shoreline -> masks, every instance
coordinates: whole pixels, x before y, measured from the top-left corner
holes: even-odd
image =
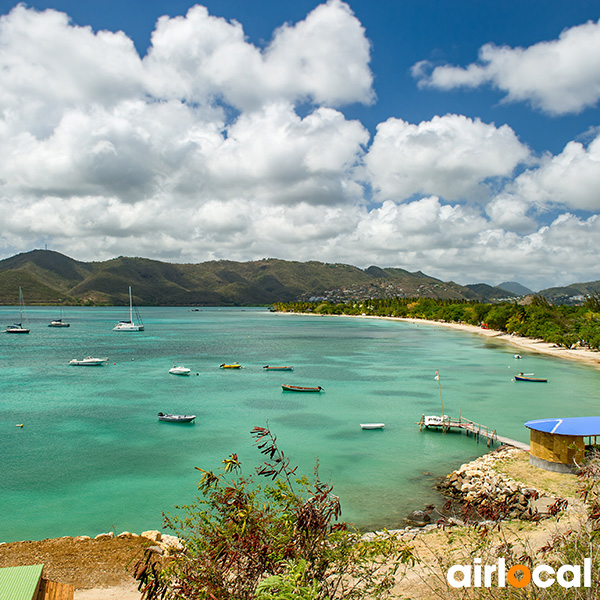
[[[478,335],[510,344],[519,349],[564,359],[574,360],[600,368],[600,352],[581,347],[574,349],[565,348],[537,339],[523,337],[496,330],[482,328],[478,326],[467,324],[406,317],[394,317],[370,315],[324,315],[312,313],[284,312],[280,312],[276,314],[286,314],[319,317],[338,317],[387,320],[444,327]]]

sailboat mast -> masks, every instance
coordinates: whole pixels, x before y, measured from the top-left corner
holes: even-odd
[[[20,315],[20,322],[21,326],[23,322],[23,313],[24,301],[22,291],[22,289],[19,285],[19,295]]]
[[[133,323],[132,312],[132,299],[131,286],[129,286],[129,290],[130,316],[130,323]]]

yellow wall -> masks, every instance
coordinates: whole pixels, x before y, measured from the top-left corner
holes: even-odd
[[[583,437],[575,436],[559,435],[536,431],[532,429],[530,432],[530,451],[533,456],[552,462],[572,465],[574,460],[580,463],[584,457],[585,448]]]

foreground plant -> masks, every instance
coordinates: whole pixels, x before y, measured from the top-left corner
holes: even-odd
[[[341,512],[340,499],[333,494],[332,486],[320,480],[317,467],[312,480],[296,476],[297,467],[291,468],[288,459],[276,445],[276,438],[268,428],[255,427],[251,433],[265,461],[256,471],[257,477],[269,479],[269,483],[261,485],[252,477],[245,477],[236,453],[225,460],[219,472],[200,470],[203,474],[199,484],[200,497],[192,505],[180,507],[184,516],[165,516],[165,526],[176,531],[185,548],[162,563],[148,554],[138,566],[137,572],[144,600],[171,599],[243,600],[256,598],[262,600],[321,600],[337,598],[388,598],[400,565],[414,563],[412,549],[400,540],[385,533],[367,541],[345,524],[337,522]]]

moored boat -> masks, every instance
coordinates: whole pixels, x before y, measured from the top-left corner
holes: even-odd
[[[282,387],[284,391],[305,392],[320,392],[324,389],[320,386],[314,387],[307,387],[284,384],[283,383]]]
[[[19,294],[20,322],[16,324],[10,325],[7,326],[5,332],[12,334],[30,334],[30,329],[23,326],[24,302],[23,295],[21,287],[19,287]]]
[[[132,295],[131,288],[129,285],[129,321],[120,321],[113,329],[113,331],[117,331],[134,332],[144,331],[144,326],[141,320],[139,313],[136,308],[135,310],[138,321],[138,323],[134,322],[133,317],[133,312]]]
[[[70,324],[68,323],[63,322],[62,319],[55,319],[47,326],[50,327],[57,327],[55,328],[62,327],[70,327]]]
[[[238,363],[228,364],[223,363],[220,366],[221,369],[238,369],[242,368],[242,365]]]
[[[190,375],[191,369],[186,367],[182,365],[174,365],[169,371],[170,374],[179,375]]]
[[[97,358],[89,356],[82,359],[72,359],[68,364],[75,366],[102,366],[108,362],[108,358]]]
[[[360,425],[361,429],[368,430],[379,429],[383,429],[385,425],[384,423],[361,423]]]
[[[267,365],[263,367],[264,370],[271,371],[293,371],[295,367],[291,366],[271,366]]]
[[[160,412],[158,414],[158,420],[163,422],[180,423],[188,423],[193,422],[197,415],[189,415],[167,414]]]
[[[547,378],[543,378],[535,377],[533,373],[529,374],[520,373],[514,377],[515,381],[538,382],[547,382]]]

